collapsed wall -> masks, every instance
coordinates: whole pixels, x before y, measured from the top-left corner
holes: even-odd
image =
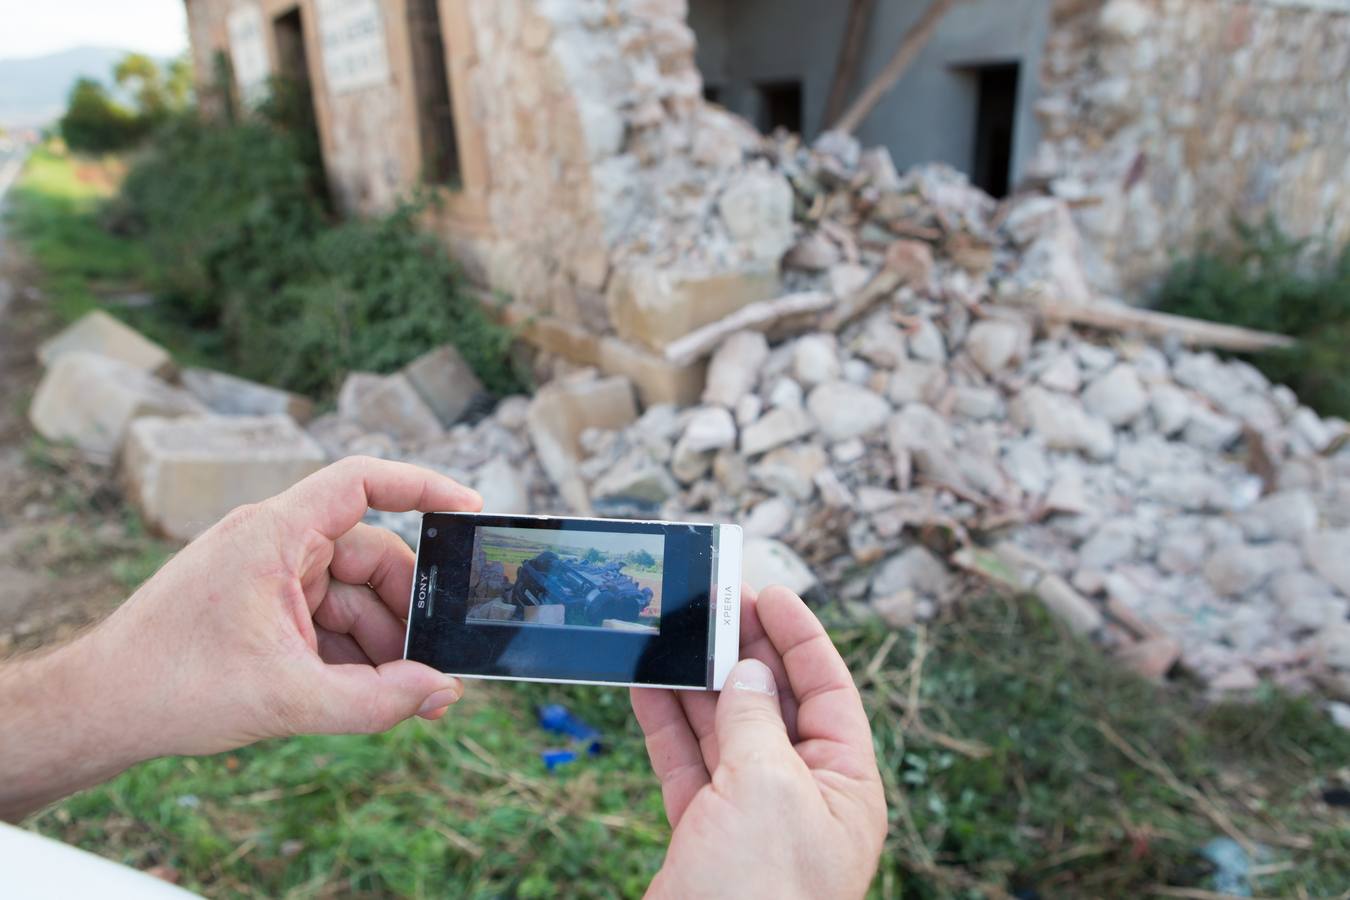
[[[781,178],[743,166],[743,152],[759,140],[750,127],[703,102],[685,4],[679,0],[629,0],[621,3],[556,1],[535,3],[476,2],[469,5],[477,49],[470,73],[474,121],[482,128],[493,167],[490,212],[495,232],[485,251],[487,280],[516,299],[597,335],[611,333],[651,351],[748,301],[772,295],[777,289],[777,262],[791,238],[790,193]],[[733,276],[743,275],[747,283],[738,289]]]
[[[1350,133],[1345,124],[1350,99],[1350,3],[1335,0],[1057,0],[1042,69],[1042,96],[1037,106],[1043,137],[1027,174],[1049,181],[1050,191],[1070,203],[1089,252],[1088,271],[1097,287],[1112,293],[1136,293],[1149,287],[1170,265],[1171,255],[1191,250],[1208,234],[1228,234],[1233,215],[1251,223],[1271,214],[1292,235],[1327,236],[1339,244],[1350,241]]]

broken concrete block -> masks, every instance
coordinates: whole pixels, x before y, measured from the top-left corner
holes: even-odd
[[[591,510],[589,495],[577,467],[581,456],[579,437],[588,428],[617,430],[637,420],[637,408],[631,383],[623,377],[565,379],[553,382],[540,389],[531,403],[527,415],[527,429],[543,468],[572,509],[585,514]]]
[[[655,267],[615,271],[607,296],[607,302],[616,331],[621,338],[659,350],[696,329],[720,320],[748,304],[780,296],[781,284],[776,261],[729,271],[706,273],[683,273]]]
[[[173,359],[167,350],[107,313],[99,310],[87,314],[39,346],[38,357],[43,366],[50,368],[59,357],[72,351],[85,351],[116,359],[134,368],[163,377],[170,377],[176,371]]]
[[[170,419],[153,417],[139,419],[130,426],[120,469],[127,494],[153,530],[178,540],[191,540],[238,505],[260,501],[279,493],[323,466],[327,460],[320,446],[286,415],[262,416],[216,416]]]
[[[352,373],[347,376],[338,395],[338,412],[341,417],[356,423],[368,431],[383,433],[401,442],[417,443],[433,440],[443,435],[443,429],[436,414],[415,389],[407,377],[401,374],[384,376],[368,373]]]
[[[403,368],[402,373],[425,402],[435,413],[441,424],[447,428],[461,419],[484,390],[482,383],[454,346],[448,344],[420,356]]]
[[[753,590],[760,591],[772,585],[782,585],[799,595],[807,592],[818,584],[818,579],[807,564],[785,544],[773,538],[754,537],[745,539],[743,551],[743,579]]]
[[[222,415],[289,415],[298,422],[306,422],[313,416],[314,403],[309,398],[277,388],[225,373],[189,367],[181,372],[180,381],[183,387],[213,412]]]
[[[114,358],[90,352],[76,350],[58,354],[38,385],[29,412],[30,421],[39,434],[53,442],[69,442],[97,461],[109,462],[121,446],[129,424],[138,417],[206,414],[206,408],[187,392],[169,385],[142,369]]]

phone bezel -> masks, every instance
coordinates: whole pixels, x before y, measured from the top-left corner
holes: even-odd
[[[422,571],[423,540],[429,516],[447,516],[465,520],[476,527],[501,525],[503,520],[522,520],[536,522],[578,522],[602,525],[606,524],[658,526],[664,530],[692,526],[711,529],[712,570],[708,601],[708,640],[706,678],[702,685],[691,683],[671,684],[614,680],[447,671],[457,677],[488,680],[685,690],[719,690],[731,668],[739,658],[739,629],[741,590],[742,534],[740,526],[709,523],[566,516],[447,512],[425,513],[418,533],[414,573]],[[409,600],[409,614],[405,628],[404,658],[408,658],[416,610],[417,578],[414,577]]]

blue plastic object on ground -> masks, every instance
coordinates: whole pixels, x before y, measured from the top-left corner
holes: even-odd
[[[541,752],[541,757],[548,771],[552,771],[561,766],[574,762],[577,758],[577,754],[573,750],[559,749],[549,749]]]
[[[597,755],[604,750],[599,731],[572,714],[566,707],[560,704],[550,704],[537,708],[539,725],[548,731],[569,736],[576,741],[586,745],[587,752],[591,755]]]

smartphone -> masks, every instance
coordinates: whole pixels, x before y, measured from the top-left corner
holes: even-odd
[[[428,512],[422,519],[405,645],[405,657],[462,677],[582,684],[642,686],[692,690],[720,690],[739,653],[742,534],[738,526],[650,521]]]

